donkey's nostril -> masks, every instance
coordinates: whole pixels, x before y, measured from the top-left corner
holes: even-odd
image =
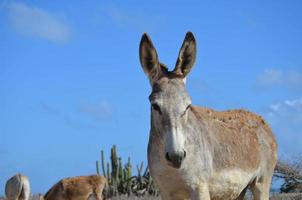
[[[165,155],[165,157],[169,164],[170,165],[175,168],[180,168],[180,165],[181,167],[182,162],[186,156],[186,152],[184,151],[179,151],[181,152],[171,153],[167,152]]]
[[[183,158],[187,157],[186,156],[186,151],[184,149],[184,154]]]
[[[170,161],[169,153],[167,152],[165,156],[166,160]]]

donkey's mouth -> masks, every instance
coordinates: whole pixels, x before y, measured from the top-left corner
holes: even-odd
[[[176,169],[179,169],[181,166],[181,162],[177,163],[174,163],[168,162],[168,165]]]

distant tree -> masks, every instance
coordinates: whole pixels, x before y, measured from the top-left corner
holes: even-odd
[[[286,162],[287,161],[278,161],[278,162],[275,169],[274,177],[284,179],[284,183],[282,185],[280,189],[281,193],[283,193],[302,192],[302,160],[301,158],[290,161]]]

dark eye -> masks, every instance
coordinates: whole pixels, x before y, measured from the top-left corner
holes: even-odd
[[[182,115],[183,117],[187,111],[190,107],[190,105],[188,105]]]
[[[153,109],[161,114],[161,111],[159,106],[157,105],[159,104],[152,104],[152,107]]]

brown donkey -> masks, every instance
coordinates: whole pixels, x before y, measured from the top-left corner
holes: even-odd
[[[92,176],[81,176],[63,179],[54,185],[44,196],[44,200],[102,200],[102,192],[104,188],[106,183],[106,179],[105,178],[101,176],[94,175]]]
[[[148,149],[148,159],[151,175],[159,188],[163,200],[179,200],[183,199],[202,200],[220,200],[243,199],[247,188],[251,189],[255,200],[268,200],[271,180],[277,157],[277,147],[275,139],[270,128],[260,116],[245,110],[232,110],[221,112],[206,108],[192,105],[191,100],[185,86],[185,78],[193,66],[196,55],[196,42],[192,33],[188,31],[180,50],[175,69],[170,72],[165,65],[159,62],[157,53],[148,35],[144,34],[141,39],[139,51],[141,64],[150,81],[152,88],[152,92],[149,98],[151,105],[151,128]]]

